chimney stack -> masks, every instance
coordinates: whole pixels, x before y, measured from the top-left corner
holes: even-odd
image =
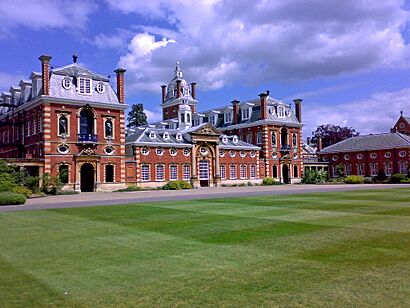
[[[120,103],[125,103],[125,83],[124,74],[126,71],[125,69],[119,68],[114,71],[116,73],[117,77],[117,95]]]
[[[180,98],[182,95],[181,80],[178,80],[176,81],[177,85],[177,98]]]
[[[268,115],[267,110],[267,98],[269,94],[269,91],[266,92],[268,93],[263,93],[259,94],[260,98],[261,118],[261,120],[263,120],[267,119]]]
[[[321,136],[317,136],[317,152],[320,152],[322,149],[322,140]]]
[[[192,82],[191,85],[191,94],[193,99],[196,99],[196,84],[197,84],[196,82]]]
[[[49,65],[50,61],[52,58],[51,56],[43,55],[39,57],[40,62],[41,60],[42,70],[42,90],[41,94],[44,95],[49,95],[50,85],[49,86],[50,71],[50,67]]]
[[[233,112],[232,123],[233,125],[238,124],[239,112],[239,103],[241,102],[235,99],[231,102],[233,106]]]
[[[303,100],[301,99],[294,99],[295,107],[296,117],[299,122],[302,123],[302,115],[301,104]]]
[[[166,100],[166,90],[167,86],[165,85],[161,85],[162,91],[162,102],[163,104]]]

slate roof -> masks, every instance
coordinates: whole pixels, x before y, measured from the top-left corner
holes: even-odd
[[[107,83],[110,79],[106,76],[101,75],[93,72],[86,68],[76,63],[75,63],[59,68],[53,69],[52,73],[55,74],[66,76],[76,77],[79,76],[85,76],[93,79],[94,80],[107,81]]]
[[[410,147],[410,137],[400,133],[385,133],[381,134],[375,134],[353,137],[347,139],[330,146],[320,151],[320,154],[325,154],[341,152],[350,152],[355,151],[374,150],[396,148]]]

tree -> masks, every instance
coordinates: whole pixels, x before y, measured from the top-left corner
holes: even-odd
[[[127,127],[130,128],[134,128],[142,125],[146,125],[147,123],[147,117],[144,111],[144,108],[142,103],[138,103],[132,105],[131,109],[128,114],[128,119],[127,117],[128,122]]]
[[[317,138],[319,135],[322,139],[322,147],[324,148],[341,141],[351,137],[357,136],[360,134],[356,130],[351,127],[343,127],[339,125],[327,124],[323,124],[317,127],[316,131],[312,132],[313,137],[312,138],[312,143],[317,143]]]

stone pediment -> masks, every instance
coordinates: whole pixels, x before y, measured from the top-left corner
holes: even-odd
[[[191,131],[190,134],[197,135],[217,136],[219,137],[222,133],[217,129],[215,127],[208,123],[206,123],[206,124],[200,127],[198,127],[198,129]]]

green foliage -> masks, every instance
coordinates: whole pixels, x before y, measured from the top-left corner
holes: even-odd
[[[58,192],[57,191],[57,195],[72,195],[79,194],[79,192],[74,190],[62,190]]]
[[[22,186],[16,185],[11,191],[15,193],[21,194],[25,196],[26,197],[28,197],[32,195],[32,191],[26,187]]]
[[[68,169],[63,169],[59,171],[58,176],[59,179],[62,184],[67,183],[68,183]]]
[[[48,174],[50,173],[45,173],[42,177],[42,182],[41,191],[46,194],[52,195],[56,195],[60,192],[63,185],[60,180],[59,177],[52,177]]]
[[[345,178],[345,183],[348,184],[360,184],[364,183],[364,178],[360,176],[352,175],[349,176]]]
[[[390,183],[399,183],[404,180],[405,180],[405,176],[404,174],[396,173],[397,174],[393,174],[390,179]]]
[[[304,176],[302,180],[302,183],[307,184],[312,184],[325,183],[327,179],[327,175],[326,171],[321,170],[317,170],[311,169],[313,170],[306,170],[304,174]]]
[[[270,177],[267,177],[263,179],[262,184],[262,185],[266,186],[273,185],[280,185],[284,184],[276,180],[275,179]]]
[[[26,196],[22,194],[17,193],[8,191],[4,191],[0,192],[0,205],[13,205],[24,204],[26,201]]]
[[[116,192],[124,192],[139,191],[141,190],[141,188],[137,186],[133,185],[134,186],[129,186],[123,189],[120,189],[114,191]]]
[[[192,187],[192,186],[189,182],[181,180],[176,180],[178,181],[171,181],[166,184],[163,187],[162,185],[162,189],[167,190],[174,190],[191,189]]]
[[[147,123],[147,117],[144,111],[144,108],[142,103],[136,103],[138,104],[133,104],[130,111],[129,111],[127,119],[128,121],[127,127],[130,128],[134,128],[142,125],[146,125]]]
[[[388,179],[383,169],[379,169],[378,172],[377,176],[373,178],[373,182],[378,183],[383,183],[387,182],[387,178]]]
[[[336,172],[339,177],[345,177],[345,170],[344,165],[340,163],[340,165],[339,163],[336,167]]]
[[[327,124],[322,125],[318,126],[315,132],[312,132],[312,142],[317,144],[317,138],[319,135],[322,139],[322,145],[324,148],[341,141],[347,139],[351,137],[358,136],[359,134],[354,128],[350,127],[343,127],[339,125]]]
[[[400,183],[407,183],[405,184],[410,183],[410,177],[406,178],[405,179],[400,181]]]

